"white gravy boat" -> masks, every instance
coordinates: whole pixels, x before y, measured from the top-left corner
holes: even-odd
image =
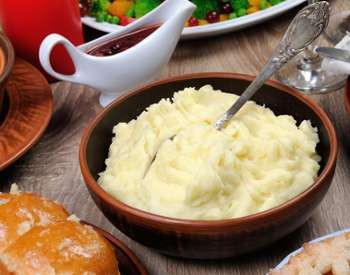
[[[40,47],[39,54],[40,61],[43,67],[49,74],[58,79],[84,84],[92,87],[101,91],[100,104],[105,106],[124,92],[131,89],[152,79],[169,60],[176,46],[186,22],[196,8],[194,4],[187,0],[167,0],[157,8],[146,15],[125,27],[121,30],[103,36],[88,43],[76,47],[64,37],[58,34],[50,34],[43,41]],[[132,47],[118,54],[103,57],[90,55],[85,52],[97,45],[101,45],[122,35],[132,32],[137,29],[156,24],[162,24],[158,29],[139,43]],[[60,74],[53,69],[50,62],[50,57],[52,49],[58,44],[62,44],[66,49],[70,56],[75,66],[75,73],[71,75]]]

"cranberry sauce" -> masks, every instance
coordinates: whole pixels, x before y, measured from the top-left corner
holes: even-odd
[[[87,53],[91,55],[98,56],[108,56],[117,54],[126,50],[134,46],[142,41],[160,27],[160,25],[153,25],[137,29],[129,33],[123,35],[105,43],[101,45],[96,46],[93,48],[88,50]]]

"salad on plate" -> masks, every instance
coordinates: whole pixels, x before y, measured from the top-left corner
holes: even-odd
[[[191,0],[197,7],[192,17],[186,22],[186,27],[190,27],[216,23],[237,18],[266,9],[280,3],[286,0]],[[146,14],[161,4],[165,0],[80,0],[81,15],[94,17],[97,22],[105,22],[125,26]]]

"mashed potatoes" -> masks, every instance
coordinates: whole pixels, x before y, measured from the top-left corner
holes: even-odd
[[[106,191],[127,204],[146,211],[165,216],[188,219],[213,220],[245,216],[274,207],[292,198],[307,189],[314,181],[317,176],[320,158],[315,149],[319,140],[316,128],[312,127],[310,121],[303,121],[298,127],[292,116],[284,115],[277,116],[269,109],[249,101],[224,130],[218,131],[213,128],[213,124],[232,103],[236,100],[237,96],[215,90],[210,86],[205,86],[198,90],[188,88],[175,94],[173,100],[165,99],[151,106],[136,119],[128,123],[120,123],[113,128],[115,136],[111,145],[106,170],[100,174],[99,183]]]

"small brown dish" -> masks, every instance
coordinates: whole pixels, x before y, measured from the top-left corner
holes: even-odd
[[[2,111],[2,107],[4,96],[6,83],[8,78],[11,73],[14,64],[15,56],[13,48],[11,43],[7,37],[2,33],[0,31],[0,115]]]
[[[349,115],[350,113],[350,77],[349,77],[346,83],[344,99],[345,108]]]
[[[119,122],[127,122],[135,118],[147,107],[163,98],[171,97],[173,93],[186,87],[200,87],[206,84],[211,84],[215,88],[224,91],[241,93],[253,79],[253,76],[227,73],[202,73],[172,78],[154,83],[130,93],[116,100],[101,112],[92,122],[85,131],[80,146],[80,162],[81,170],[87,186],[95,202],[107,218],[119,229],[134,240],[165,254],[184,258],[213,259],[232,257],[255,250],[277,240],[293,231],[306,222],[316,207],[323,199],[331,183],[336,165],[337,151],[337,140],[334,128],[326,113],[315,103],[305,96],[277,82],[270,81],[252,98],[259,104],[264,104],[278,114],[291,114],[299,123],[306,119],[311,120],[313,126],[318,127],[320,139],[317,149],[322,158],[319,176],[313,185],[299,195],[285,203],[272,209],[245,217],[215,221],[200,221],[176,219],[155,215],[129,206],[119,201],[104,191],[97,183],[98,173],[105,169],[104,161],[107,157],[112,137],[112,127]]]
[[[111,244],[116,254],[117,259],[119,264],[119,268],[120,274],[125,275],[146,275],[148,274],[146,270],[140,261],[134,253],[124,244],[109,233],[95,226],[85,222],[82,222],[91,226],[107,239]]]
[[[27,62],[17,57],[11,73],[8,79],[4,91],[3,110],[0,114],[0,171],[6,168],[13,163],[32,147],[37,142],[44,132],[48,125],[53,111],[53,99],[52,92],[48,83],[42,74],[37,69]]]

